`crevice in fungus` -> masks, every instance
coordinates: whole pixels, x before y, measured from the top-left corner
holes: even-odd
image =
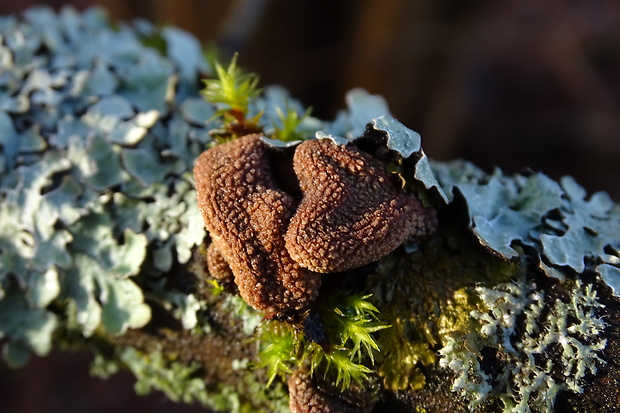
[[[238,292],[237,288],[234,282],[234,275],[224,256],[214,243],[211,243],[207,249],[206,254],[206,260],[209,273],[212,277],[219,281],[226,290],[233,292]]]
[[[273,172],[273,177],[278,186],[293,198],[295,205],[298,205],[303,196],[299,183],[294,173],[293,158],[294,148],[282,148],[270,147],[268,154],[268,160]]]

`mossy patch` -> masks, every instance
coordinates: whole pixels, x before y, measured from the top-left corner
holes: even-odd
[[[408,254],[403,251],[391,255],[379,261],[376,273],[368,277],[367,288],[373,295],[373,301],[382,312],[382,320],[393,327],[378,334],[382,357],[378,370],[384,381],[385,387],[390,390],[414,390],[422,388],[426,382],[426,369],[438,361],[437,350],[445,344],[448,338],[466,334],[472,327],[471,312],[479,300],[475,293],[475,285],[482,284],[491,286],[510,279],[523,271],[519,261],[509,261],[492,255],[471,241],[471,236],[452,208],[447,208],[440,217],[441,226],[437,235],[417,245],[417,251]]]

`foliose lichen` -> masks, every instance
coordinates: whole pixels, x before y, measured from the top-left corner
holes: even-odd
[[[528,254],[536,259],[541,270],[549,276],[564,279],[566,275],[573,275],[591,271],[601,275],[617,297],[620,293],[620,206],[614,203],[606,193],[598,192],[587,198],[585,190],[569,177],[562,178],[559,183],[541,173],[525,175],[506,176],[498,169],[489,175],[467,162],[458,161],[449,163],[433,163],[432,169],[441,183],[444,193],[452,197],[457,194],[465,199],[468,208],[472,230],[483,245],[506,258],[513,258],[521,255],[517,247],[528,247]]]
[[[212,141],[209,131],[220,126],[217,119],[211,119],[218,107],[200,97],[201,80],[211,69],[196,38],[176,28],[158,28],[143,20],[112,27],[104,11],[94,8],[80,13],[68,6],[57,14],[50,9],[40,7],[27,10],[23,15],[0,17],[0,189],[0,304],[3,316],[0,322],[0,336],[9,339],[3,350],[10,364],[24,364],[30,350],[43,355],[52,347],[52,336],[61,318],[69,317],[70,325],[88,337],[98,331],[120,335],[129,328],[143,327],[151,318],[151,309],[144,299],[147,292],[193,312],[192,297],[161,290],[156,278],[177,263],[187,263],[193,250],[205,237],[190,173],[195,159]],[[251,103],[252,114],[265,109],[264,122],[272,128],[280,122],[274,107],[300,108],[281,88],[268,88],[262,97]],[[193,327],[191,312],[184,311],[186,327]]]
[[[196,154],[209,140],[206,116],[214,110],[201,100],[189,98],[197,93],[196,75],[209,67],[201,57],[200,45],[189,35],[176,29],[158,29],[142,20],[132,27],[124,24],[113,30],[101,9],[90,9],[81,14],[68,7],[57,14],[46,8],[34,8],[18,16],[3,17],[0,22],[0,52],[3,70],[0,79],[0,135],[2,150],[0,157],[0,213],[3,225],[0,235],[0,300],[8,318],[18,318],[27,324],[36,320],[43,326],[22,337],[6,322],[0,324],[0,335],[9,337],[7,356],[29,347],[42,355],[49,350],[55,325],[64,313],[86,337],[102,327],[112,335],[146,325],[151,315],[142,289],[131,279],[139,273],[156,274],[169,270],[174,261],[187,262],[192,248],[203,240],[204,232],[196,222],[199,217],[188,171]],[[143,46],[144,37],[155,35],[165,40],[165,53]],[[8,361],[19,362],[14,356]]]

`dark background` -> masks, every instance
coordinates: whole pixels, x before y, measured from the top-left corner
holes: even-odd
[[[511,174],[529,168],[557,179],[570,174],[590,192],[606,190],[616,202],[620,201],[620,3],[616,0],[502,0],[449,0],[106,0],[44,1],[55,8],[70,3],[81,9],[97,3],[107,8],[114,19],[129,20],[141,16],[157,23],[174,25],[190,31],[206,45],[217,45],[226,57],[239,50],[241,67],[261,74],[261,84],[282,84],[307,105],[313,106],[315,116],[330,120],[344,105],[344,92],[356,86],[385,96],[395,117],[422,135],[426,154],[438,161],[464,157],[489,171],[496,166]],[[161,393],[139,399],[133,393],[131,376],[121,374],[106,382],[88,377],[89,356],[58,352],[51,357],[33,360],[26,369],[10,372],[0,366],[0,410],[10,412],[123,412],[138,408],[156,412],[199,411],[197,407],[178,406],[166,401]],[[24,0],[0,0],[0,14],[19,12],[35,2]]]

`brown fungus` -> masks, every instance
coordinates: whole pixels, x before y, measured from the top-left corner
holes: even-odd
[[[266,312],[267,316],[286,319],[302,313],[316,297],[321,280],[319,275],[299,266],[289,255],[284,245],[284,236],[289,220],[295,210],[295,203],[292,197],[277,187],[268,160],[268,147],[256,133],[215,147],[201,154],[196,163],[194,171],[199,208],[214,244],[229,264],[240,294],[249,305]]]
[[[297,147],[292,159],[262,141],[260,135],[254,134],[211,148],[198,158],[194,171],[199,207],[212,240],[207,259],[210,271],[215,278],[229,281],[232,274],[241,296],[252,306],[266,312],[268,317],[292,320],[302,315],[316,298],[321,281],[320,274],[349,270],[377,260],[392,251],[405,241],[431,233],[436,225],[435,210],[424,208],[414,194],[406,192],[395,175],[390,173],[383,162],[351,145],[339,145],[328,139],[306,141]]]
[[[354,384],[346,391],[342,391],[335,387],[330,383],[316,375],[312,377],[305,368],[302,367],[293,372],[288,381],[289,393],[289,406],[292,413],[367,413],[371,411],[377,400],[377,388],[365,389],[361,386]]]
[[[399,183],[382,162],[352,146],[339,145],[328,139],[305,141],[297,147],[294,156],[294,167],[304,196],[285,234],[286,247],[292,258],[305,268],[322,273],[338,272],[362,266],[377,260],[392,251],[408,239],[426,235],[433,230],[436,224],[436,218],[434,210],[424,208],[416,196],[403,190]]]
[[[222,254],[220,250],[216,247],[215,243],[211,243],[207,249],[206,254],[206,261],[208,270],[210,275],[221,283],[222,286],[228,290],[233,292],[237,292],[236,284],[234,282],[234,275],[226,259]]]

